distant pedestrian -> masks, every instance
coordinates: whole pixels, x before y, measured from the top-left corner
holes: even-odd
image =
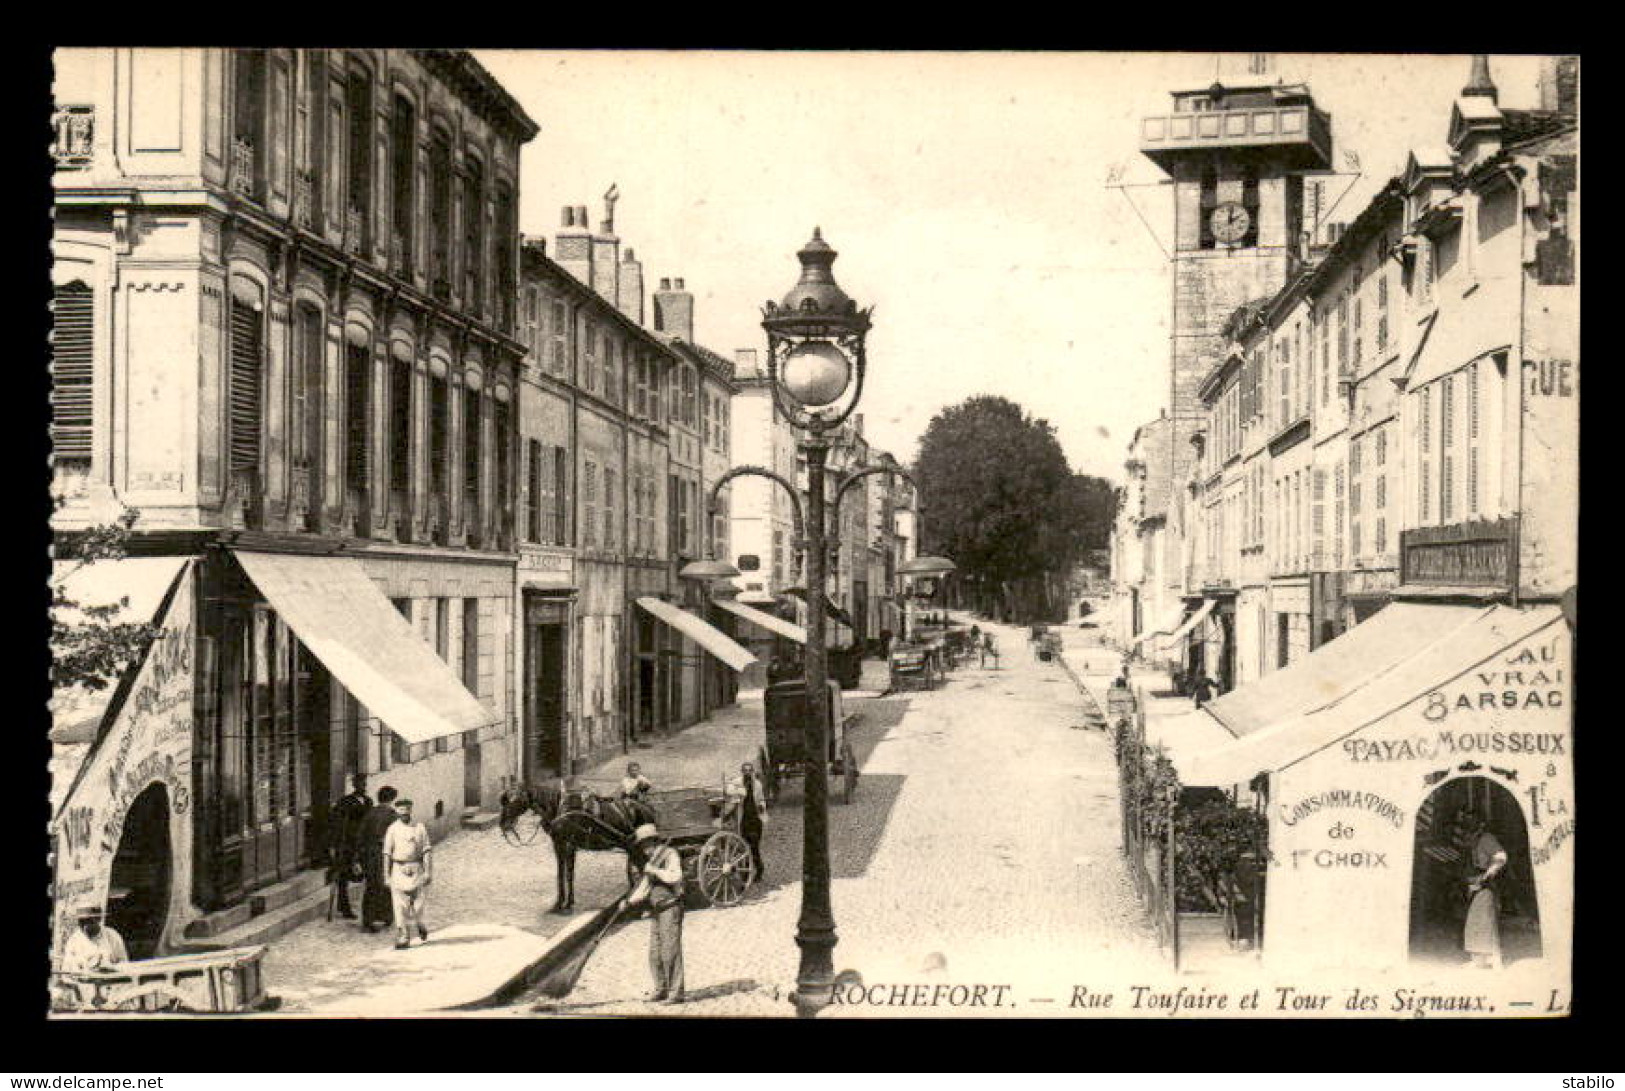
[[[640,800],[652,789],[652,783],[642,774],[640,764],[636,762],[630,762],[627,767],[625,774],[620,783],[620,794],[622,798]]]
[[[413,802],[408,799],[399,799],[394,803],[398,821],[386,831],[382,844],[381,859],[392,896],[397,949],[408,948],[413,930],[421,940],[427,941],[428,933],[423,921],[427,890],[432,881],[432,844],[427,828],[413,819]]]
[[[737,806],[740,811],[740,832],[750,849],[755,870],[755,881],[760,881],[766,870],[761,852],[760,843],[767,816],[767,802],[752,763],[746,761],[741,767],[739,776],[729,780],[724,789],[731,807]]]
[[[629,904],[647,903],[651,916],[649,958],[653,988],[646,1000],[676,1005],[684,1001],[684,974],[682,944],[683,906],[683,870],[681,858],[677,851],[660,839],[656,825],[644,824],[635,830],[635,849],[643,860],[643,879],[629,899]]]
[[[399,820],[393,805],[398,793],[394,787],[387,785],[380,789],[377,802],[363,817],[358,835],[358,852],[365,878],[360,927],[363,932],[375,933],[392,922],[393,910],[382,854],[385,834]]]
[[[1205,674],[1198,674],[1191,688],[1191,692],[1195,702],[1195,707],[1199,708],[1212,701],[1217,685]]]
[[[997,645],[991,632],[982,633],[980,652],[980,666],[986,667],[989,659],[992,659],[994,668],[997,669],[999,665],[999,654]]]
[[[353,882],[364,877],[359,857],[361,825],[374,804],[366,792],[366,777],[358,773],[351,777],[352,791],[333,806],[329,816],[329,880],[334,883],[337,910],[342,919],[357,919],[350,898],[349,886]]]

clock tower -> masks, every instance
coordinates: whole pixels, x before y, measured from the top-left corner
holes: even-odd
[[[1142,120],[1141,152],[1172,177],[1174,192],[1173,299],[1169,412],[1172,419],[1171,486],[1176,496],[1188,477],[1194,455],[1188,438],[1200,422],[1199,383],[1221,358],[1223,324],[1240,305],[1274,295],[1296,271],[1306,249],[1304,175],[1329,171],[1332,163],[1331,117],[1316,107],[1305,84],[1264,83],[1256,74],[1250,80],[1173,93],[1172,112]]]

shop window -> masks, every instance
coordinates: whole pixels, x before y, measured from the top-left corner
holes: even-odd
[[[94,392],[94,296],[91,288],[80,280],[57,288],[55,295],[51,367],[52,391],[51,399],[52,413],[51,434],[54,457],[58,464],[71,462],[87,465],[92,457]]]

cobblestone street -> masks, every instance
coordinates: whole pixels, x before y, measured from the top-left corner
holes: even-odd
[[[1008,984],[1004,1004],[1032,1016],[1064,1005],[1074,985],[1123,981],[1161,963],[1119,862],[1115,774],[1106,733],[1085,728],[1077,689],[1057,664],[1037,662],[1019,629],[992,625],[1004,656],[1000,670],[963,666],[939,689],[850,702],[847,709],[864,714],[852,737],[863,769],[853,805],[831,804],[832,897],[840,940],[835,956],[837,970],[855,970],[866,983]],[[800,900],[801,787],[793,781],[774,807],[763,845],[769,879],[758,896],[735,908],[691,910],[684,925],[688,1003],[680,1008],[648,1005],[647,922],[632,922],[605,940],[560,1014],[789,1015],[798,955],[793,939]],[[1071,660],[1075,671],[1108,678],[1117,658],[1105,649],[1076,647]],[[917,1007],[831,1007],[828,1015],[923,1015]],[[992,1008],[963,1008],[953,1014],[1001,1014]],[[529,1002],[507,1010],[528,1015]]]

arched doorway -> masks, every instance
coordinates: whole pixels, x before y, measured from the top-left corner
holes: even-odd
[[[1410,954],[1413,959],[1464,963],[1463,934],[1468,903],[1467,882],[1473,871],[1470,855],[1471,848],[1454,820],[1467,809],[1487,816],[1489,830],[1504,847],[1509,859],[1497,887],[1500,903],[1499,922],[1505,963],[1541,956],[1539,909],[1528,845],[1528,834],[1521,806],[1509,790],[1484,776],[1466,776],[1438,785],[1417,812],[1410,912]]]
[[[124,939],[131,959],[152,958],[158,953],[169,908],[172,865],[169,827],[171,814],[166,786],[155,782],[137,796],[126,816],[119,846],[111,868],[106,920]]]

